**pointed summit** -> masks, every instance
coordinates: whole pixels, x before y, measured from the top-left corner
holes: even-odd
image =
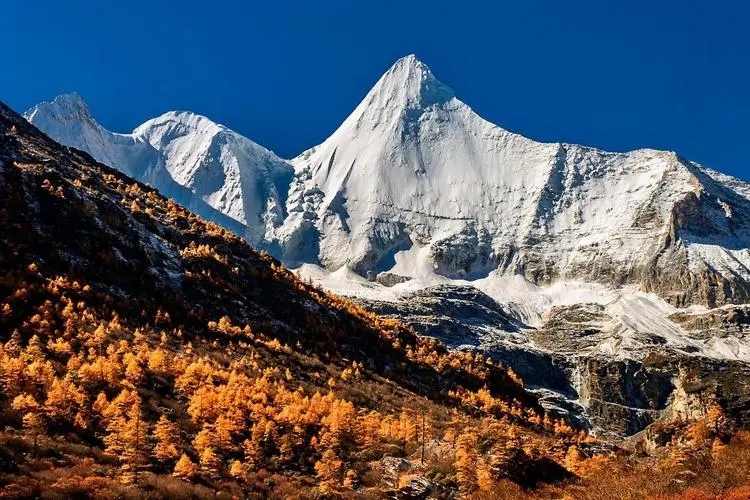
[[[378,129],[383,130],[396,131],[402,127],[405,121],[414,121],[425,112],[436,106],[442,106],[456,99],[453,90],[438,80],[433,74],[429,67],[412,54],[398,59],[375,84],[360,103],[338,129],[334,136],[351,132],[356,135],[363,131]]]
[[[397,60],[390,68],[387,73],[402,71],[412,72],[417,71],[427,74],[432,75],[430,68],[426,64],[419,60],[415,54],[410,54]]]
[[[53,101],[53,104],[70,109],[74,109],[81,110],[88,112],[89,109],[87,104],[79,93],[74,91],[74,92],[62,94],[58,95]]]
[[[38,120],[40,114],[42,114],[64,120],[80,120],[91,119],[90,109],[79,93],[74,92],[57,95],[51,102],[43,102],[24,113],[24,117],[29,121]]]
[[[22,115],[31,123],[43,132],[62,144],[82,150],[87,152],[98,161],[118,169],[127,175],[137,177],[156,163],[158,154],[148,143],[120,134],[115,134],[102,127],[92,116],[87,104],[77,92],[58,95],[52,102],[42,102]],[[129,160],[134,153],[139,158],[137,163]]]
[[[365,99],[368,105],[379,104],[392,106],[394,104],[408,108],[425,108],[435,104],[441,104],[453,98],[455,94],[452,89],[436,79],[429,67],[417,58],[413,53],[397,60],[393,65],[378,81]]]

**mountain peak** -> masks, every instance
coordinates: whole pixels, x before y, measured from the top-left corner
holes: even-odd
[[[391,67],[380,79],[365,100],[370,104],[391,105],[395,103],[410,108],[425,108],[435,104],[441,104],[454,97],[454,91],[438,80],[427,65],[417,58],[413,53],[397,60]]]
[[[158,126],[171,125],[176,125],[190,130],[201,131],[214,135],[222,131],[228,130],[225,126],[218,124],[205,116],[188,111],[180,111],[176,110],[166,112],[159,116],[145,122],[134,130],[134,135],[141,135],[150,129]]]
[[[91,119],[90,109],[79,93],[74,92],[57,95],[51,102],[43,102],[26,112],[24,115],[30,122],[38,113],[43,113],[56,116],[64,120],[77,119]]]
[[[391,69],[399,67],[411,67],[423,69],[430,72],[429,67],[424,63],[414,54],[410,54],[398,59],[393,65]]]
[[[79,93],[74,91],[74,92],[60,94],[53,100],[53,104],[58,104],[56,105],[80,109],[84,109],[88,110],[88,106],[82,97]]]

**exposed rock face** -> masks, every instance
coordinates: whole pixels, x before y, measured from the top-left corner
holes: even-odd
[[[379,283],[387,287],[395,286],[395,285],[409,281],[411,278],[408,277],[386,272],[382,272],[376,275],[375,280]]]
[[[621,437],[636,434],[661,417],[690,418],[703,414],[713,401],[718,401],[733,416],[743,421],[750,419],[750,365],[746,362],[712,358],[700,351],[702,342],[714,342],[717,330],[727,339],[744,338],[750,316],[745,308],[724,308],[701,314],[679,313],[673,319],[690,327],[689,336],[695,344],[677,344],[656,332],[649,334],[644,331],[630,332],[625,324],[628,318],[613,319],[611,309],[598,304],[586,303],[554,307],[546,314],[542,324],[533,328],[514,317],[512,308],[498,303],[485,294],[469,286],[448,286],[444,285],[405,295],[396,302],[361,300],[365,305],[382,314],[397,317],[410,324],[421,333],[439,338],[455,348],[479,351],[510,367],[522,377],[527,388],[537,393],[545,407],[581,426],[590,428],[602,435]],[[608,355],[602,347],[620,343],[616,350],[627,355]]]
[[[367,302],[368,306],[385,315],[408,317],[419,333],[444,339],[448,347],[456,348],[466,344],[479,343],[487,332],[480,331],[484,327],[490,330],[500,328],[506,331],[518,331],[523,325],[511,316],[502,306],[480,291],[472,287],[439,286],[415,292],[407,296],[400,303],[375,303]]]
[[[671,320],[688,330],[693,334],[704,338],[717,337],[726,337],[730,335],[739,336],[746,336],[750,335],[750,306],[746,305],[728,306],[711,310],[701,314],[691,314],[683,312],[677,312],[670,316]]]

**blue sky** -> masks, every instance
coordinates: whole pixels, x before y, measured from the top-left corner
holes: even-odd
[[[385,70],[399,57],[413,52],[480,115],[502,126],[538,140],[576,142],[616,151],[647,147],[674,150],[707,166],[750,180],[750,164],[747,151],[750,109],[750,7],[739,1],[531,1],[497,2],[417,0],[355,2],[274,0],[269,2],[173,0],[85,1],[4,0],[0,9],[0,41],[4,55],[0,79],[0,99],[21,111],[56,94],[76,90],[87,100],[95,117],[108,129],[124,132],[167,110],[185,109],[205,114],[289,158],[324,139],[338,126]]]

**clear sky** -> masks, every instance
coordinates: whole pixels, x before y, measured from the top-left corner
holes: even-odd
[[[128,132],[147,119],[173,109],[192,110],[227,125],[287,158],[327,138],[396,59],[412,52],[431,67],[436,76],[455,90],[458,97],[488,120],[537,140],[575,142],[617,151],[645,147],[674,150],[705,165],[750,180],[748,149],[750,102],[750,6],[740,0],[560,1],[380,0],[365,1],[327,0],[214,1],[176,0],[83,1],[3,0],[0,4],[0,45],[4,56],[0,72],[0,99],[20,111],[63,92],[79,91],[100,123],[113,131]]]

